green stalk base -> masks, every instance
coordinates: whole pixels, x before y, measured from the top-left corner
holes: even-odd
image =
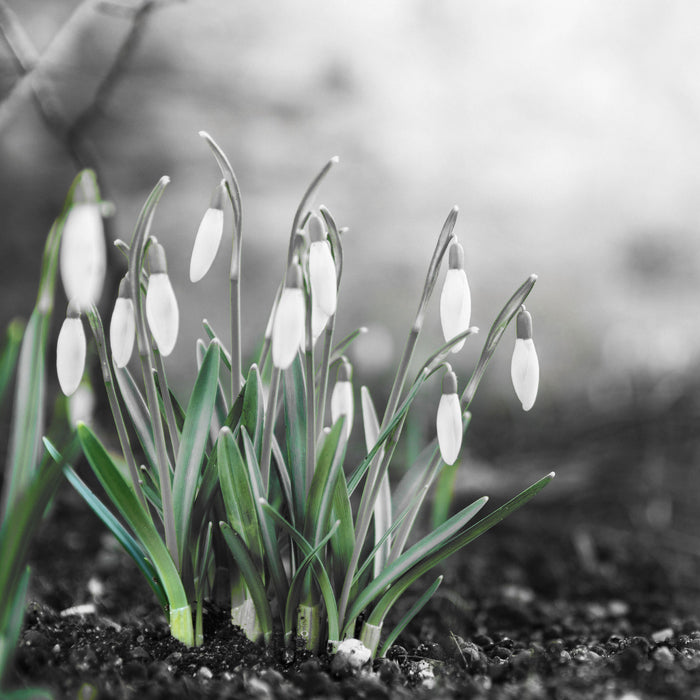
[[[373,625],[366,622],[362,626],[360,636],[360,640],[371,652],[373,658],[376,656],[377,650],[380,640],[382,630],[382,626]]]
[[[303,644],[304,648],[315,653],[319,651],[321,632],[321,607],[319,604],[311,606],[300,604],[297,609],[297,637]]]
[[[231,608],[231,618],[232,624],[239,626],[250,640],[256,642],[260,640],[262,636],[262,631],[258,617],[252,599],[246,599],[243,603]]]
[[[194,646],[194,632],[193,628],[191,607],[188,605],[184,607],[170,610],[169,622],[171,635],[187,646]]]

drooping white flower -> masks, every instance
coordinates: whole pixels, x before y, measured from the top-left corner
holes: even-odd
[[[135,339],[135,316],[133,304],[130,294],[128,275],[120,281],[118,297],[115,304],[110,323],[110,345],[112,353],[112,358],[117,368],[122,368],[127,365],[131,357]]]
[[[225,181],[222,181],[213,193],[210,205],[203,216],[195,238],[190,263],[190,281],[195,283],[201,280],[209,270],[217,254],[222,236],[224,219],[223,200]]]
[[[57,375],[62,392],[67,396],[72,395],[78,387],[84,373],[86,354],[86,339],[77,304],[71,302],[68,307],[67,314],[58,335],[56,351]]]
[[[446,464],[451,465],[456,461],[461,448],[463,433],[462,415],[459,398],[457,394],[457,379],[454,372],[448,371],[443,378],[442,387],[442,393],[438,407],[436,422],[438,443],[442,459]]]
[[[312,214],[308,223],[310,239],[309,256],[309,278],[313,303],[318,305],[319,309],[329,317],[335,314],[337,306],[337,273],[330,246],[322,221],[317,215]]]
[[[537,354],[532,337],[532,318],[523,305],[516,319],[516,339],[511,364],[511,377],[515,392],[522,405],[524,411],[529,411],[533,406],[537,396],[539,381],[539,364]]]
[[[66,297],[75,303],[80,310],[84,310],[92,304],[97,304],[103,287],[106,267],[106,249],[103,225],[99,202],[81,202],[73,205],[67,214],[62,236],[59,258],[60,273]]]
[[[349,362],[344,358],[338,371],[337,378],[331,397],[331,420],[334,425],[341,416],[345,416],[345,420],[343,428],[343,439],[347,441],[350,435],[354,418],[354,401],[353,390],[351,380],[352,368]]]
[[[304,294],[302,288],[302,275],[300,266],[293,262],[289,269],[285,287],[282,291],[275,313],[272,327],[271,348],[273,364],[280,369],[285,369],[290,366],[304,341],[306,312]]]
[[[440,316],[443,333],[446,342],[467,330],[471,319],[471,296],[468,282],[464,267],[464,253],[461,244],[455,239],[449,248],[449,262],[440,300]],[[452,346],[452,352],[456,353],[463,347],[465,339]]]
[[[164,249],[159,243],[153,243],[150,248],[151,273],[149,278],[146,296],[146,315],[149,327],[160,353],[164,356],[168,356],[172,351],[176,343],[179,327],[179,309],[172,285],[168,276]]]
[[[81,381],[75,392],[69,397],[68,406],[68,415],[71,426],[76,427],[79,421],[89,425],[93,422],[96,401],[95,400],[95,394],[88,380]]]

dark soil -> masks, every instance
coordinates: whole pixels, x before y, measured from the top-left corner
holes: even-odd
[[[654,429],[644,428],[649,415],[630,415],[607,431],[598,423],[553,414],[541,425],[550,442],[535,455],[522,447],[538,435],[515,440],[516,451],[496,453],[489,435],[473,435],[476,455],[509,469],[508,493],[494,494],[495,505],[558,465],[562,486],[551,485],[531,503],[468,547],[445,566],[445,579],[434,599],[412,623],[388,655],[356,676],[337,677],[328,657],[252,644],[229,624],[226,609],[206,608],[204,647],[188,649],[172,639],[152,593],[129,560],[65,483],[36,546],[30,605],[15,662],[14,685],[49,687],[57,698],[117,698],[513,698],[589,699],[700,698],[699,546],[687,522],[692,492],[697,493],[696,400],[665,407],[653,420]],[[668,491],[658,487],[654,470],[645,470],[639,460],[662,454]],[[71,612],[70,607],[91,603],[95,612]],[[526,464],[545,465],[532,477]],[[572,469],[584,472],[573,479]]]

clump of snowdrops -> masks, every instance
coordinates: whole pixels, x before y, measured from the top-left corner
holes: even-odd
[[[478,499],[412,545],[407,544],[421,506],[444,465],[456,462],[470,417],[468,409],[488,363],[511,320],[517,316],[517,336],[511,371],[515,390],[526,411],[535,403],[539,373],[530,317],[522,305],[537,280],[531,275],[506,303],[489,332],[476,367],[461,392],[448,358],[478,331],[470,326],[471,302],[462,248],[453,232],[458,209],[451,210],[438,236],[421,297],[385,408],[378,412],[366,387],[359,391],[366,452],[359,463],[346,464],[346,449],[355,432],[353,369],[345,353],[363,329],[337,341],[334,328],[343,269],[344,233],[327,208],[310,209],[310,200],[338,158],[331,159],[311,182],[293,218],[286,260],[258,360],[244,371],[241,359],[240,275],[243,231],[240,188],[226,155],[208,134],[202,132],[223,175],[194,239],[189,278],[195,283],[207,273],[223,240],[224,208],[229,209],[232,228],[229,297],[231,319],[230,336],[224,341],[205,320],[196,349],[198,372],[186,407],[170,391],[164,360],[174,348],[178,332],[178,305],[168,276],[165,248],[151,235],[151,223],[169,178],[158,182],[141,210],[130,244],[116,241],[128,264],[111,316],[108,341],[97,307],[105,266],[100,200],[93,174],[81,174],[83,200],[75,199],[62,234],[61,273],[69,304],[57,345],[57,371],[62,390],[69,395],[81,385],[86,355],[85,317],[92,332],[121,450],[113,454],[86,423],[77,423],[78,440],[111,505],[107,507],[70,467],[66,475],[138,564],[168,615],[172,634],[187,645],[203,643],[202,602],[209,597],[230,605],[232,620],[251,638],[269,640],[275,630],[309,649],[336,648],[342,639],[358,636],[373,654],[383,654],[441,584],[439,575],[389,631],[383,628],[392,606],[414,582],[531,498],[553,478],[551,473],[475,524],[469,524],[488,499]],[[435,410],[437,437],[428,443],[395,489],[387,472],[409,411],[425,382],[442,377],[442,396]],[[409,377],[414,351],[445,256],[448,266],[439,303],[445,342]]]

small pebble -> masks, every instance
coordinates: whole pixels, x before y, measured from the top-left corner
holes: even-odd
[[[654,632],[651,636],[653,641],[657,644],[667,641],[673,637],[674,635],[673,629],[669,628],[665,628]]]
[[[197,677],[202,680],[210,680],[213,678],[213,674],[211,670],[205,666],[201,666],[197,672]]]
[[[674,662],[674,658],[673,654],[669,648],[665,646],[661,646],[654,651],[652,655],[653,659],[657,662],[665,666],[671,666]]]
[[[345,639],[339,644],[337,652],[331,663],[331,670],[335,675],[343,677],[356,674],[371,662],[372,653],[359,639]]]

